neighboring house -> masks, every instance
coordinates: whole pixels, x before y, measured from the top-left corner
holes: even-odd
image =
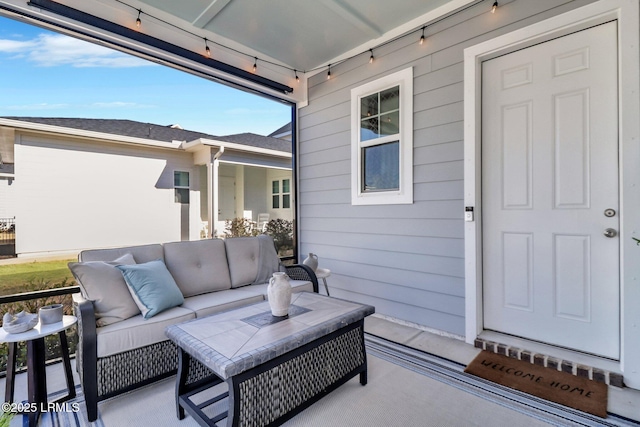
[[[292,123],[290,122],[285,125],[268,135],[270,137],[282,139],[290,141],[292,141]]]
[[[623,374],[625,385],[640,390],[640,250],[631,237],[639,237],[640,211],[640,16],[638,0],[512,0],[493,3],[471,0],[390,2],[386,0],[354,1],[304,2],[291,11],[269,4],[226,1],[220,6],[210,1],[187,11],[179,2],[145,2],[144,13],[170,19],[176,30],[147,20],[143,35],[130,29],[136,11],[99,0],[88,0],[77,6],[87,15],[55,8],[55,19],[88,29],[100,24],[95,15],[114,24],[95,38],[131,49],[292,104],[294,121],[292,131],[297,169],[297,229],[300,254],[317,253],[322,266],[331,269],[331,295],[374,305],[378,314],[462,338],[471,345],[479,338]],[[247,56],[216,52],[228,69],[205,61],[201,37],[185,43],[183,30],[214,40],[220,35]],[[57,24],[48,14],[23,5],[19,0],[5,0],[15,12]],[[28,4],[48,6],[48,0],[34,0]],[[255,24],[250,30],[239,19]],[[261,67],[262,56],[272,61]]]
[[[13,218],[15,215],[15,193],[13,184],[14,182],[14,152],[13,141],[14,135],[11,130],[0,128],[0,220],[8,218]]]
[[[224,235],[226,220],[243,217],[257,223],[259,214],[268,214],[269,218],[293,219],[291,203],[284,207],[281,200],[283,183],[291,186],[291,142],[248,133],[221,137],[185,130],[177,126],[163,126],[126,120],[63,118],[0,117],[0,130],[4,136],[3,146],[15,153],[15,169],[10,176],[12,199],[6,203],[7,214],[15,215],[17,228],[15,249],[18,256],[35,256],[65,252],[75,252],[87,248],[199,239],[211,234]]]

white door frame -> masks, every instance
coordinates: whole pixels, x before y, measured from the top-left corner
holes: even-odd
[[[482,295],[482,221],[481,186],[481,63],[486,60],[599,24],[613,20],[618,20],[619,113],[620,200],[621,312],[621,352],[620,369],[623,373],[626,385],[636,389],[640,388],[640,332],[640,249],[630,237],[640,237],[640,171],[636,161],[640,158],[640,62],[639,9],[638,0],[601,0],[588,5],[465,49],[464,61],[464,202],[466,207],[473,207],[475,212],[475,222],[465,222],[465,338],[470,345],[483,330]]]

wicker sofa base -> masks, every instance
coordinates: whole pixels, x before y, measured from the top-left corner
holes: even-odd
[[[190,379],[193,358],[181,349],[177,391],[178,417],[183,419],[185,411],[195,418],[200,425],[216,426],[222,419],[227,418],[227,426],[255,427],[281,424],[354,377],[360,374],[360,384],[367,385],[367,365],[364,338],[364,321],[361,321],[349,325],[258,366],[227,379],[228,392],[201,405],[194,404],[190,397],[206,388],[221,383],[221,378],[206,385],[196,384],[190,387],[182,382],[182,376],[188,374]],[[205,415],[204,409],[207,405],[228,397],[228,411],[210,418]],[[183,363],[189,365],[189,369],[182,368]]]
[[[143,386],[164,378],[174,375],[177,371],[178,361],[178,351],[176,346],[169,340],[103,358],[97,359],[97,388],[99,401]],[[212,375],[211,371],[199,362],[193,358],[188,383],[190,384]]]

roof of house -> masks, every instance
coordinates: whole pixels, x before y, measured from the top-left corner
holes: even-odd
[[[292,131],[292,122],[289,122],[275,131],[268,135],[270,137],[278,137],[279,135],[291,133]]]
[[[292,151],[291,146],[291,142],[277,138],[275,138],[268,136],[263,136],[251,133],[240,133],[242,134],[228,135],[229,136],[216,137],[215,140],[240,144],[270,149],[279,151],[290,152]]]
[[[1,118],[12,120],[97,132],[166,142],[181,141],[191,141],[199,139],[206,139],[234,143],[287,152],[291,153],[291,143],[280,139],[249,133],[245,133],[234,135],[222,136],[222,137],[195,131],[186,130],[176,125],[160,125],[129,120],[113,119],[58,118],[5,116]]]

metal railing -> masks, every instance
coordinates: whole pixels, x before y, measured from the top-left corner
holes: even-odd
[[[0,218],[0,244],[15,244],[15,217],[11,218]]]
[[[52,303],[62,303],[64,306],[64,314],[73,314],[72,303],[70,295],[81,292],[79,286],[68,286],[66,287],[56,288],[10,295],[0,296],[0,317],[7,312],[14,312],[25,310],[33,313],[37,313],[40,306],[46,305]],[[56,336],[50,336],[45,338],[46,356],[47,362],[56,361],[60,358],[59,342]],[[26,343],[21,341],[18,345],[17,364],[17,371],[21,371],[26,365]],[[7,364],[8,348],[6,343],[0,343],[0,377],[5,376]],[[69,354],[74,355],[77,343],[77,334],[76,327],[72,326],[67,332],[69,344]]]

